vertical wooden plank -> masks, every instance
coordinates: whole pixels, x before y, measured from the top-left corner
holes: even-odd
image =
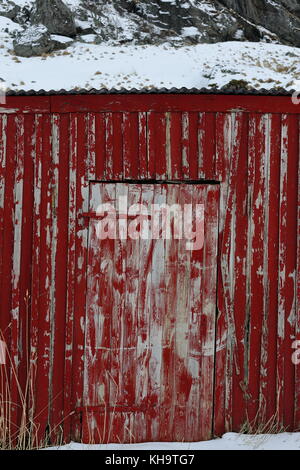
[[[96,168],[96,152],[97,148],[96,135],[96,113],[88,113],[86,117],[86,124],[87,140],[86,144],[87,148],[88,168],[87,178],[90,180],[95,178]],[[71,152],[71,147],[70,150]]]
[[[231,172],[232,166],[234,163],[231,158],[235,131],[235,115],[231,113],[218,113],[216,117],[216,180],[220,182],[220,186],[221,190],[220,195],[220,218],[219,223],[220,241],[222,241],[225,223],[226,223],[226,217],[227,203],[229,198],[230,182],[232,177]],[[198,166],[203,166],[203,154],[202,156],[202,160]],[[200,120],[203,122],[203,115]],[[201,130],[200,125],[198,130]]]
[[[53,414],[53,404],[61,395],[56,396],[56,393],[58,393],[57,380],[53,373],[54,363],[54,350],[56,327],[55,321],[56,313],[56,271],[58,222],[57,217],[59,183],[59,165],[60,131],[60,115],[56,114],[52,116],[52,128],[51,132],[52,136],[51,163],[51,199],[50,199],[52,222],[50,229],[51,237],[48,238],[48,244],[47,249],[50,253],[50,277],[47,287],[50,291],[50,307],[49,311],[50,321],[50,364],[48,380],[50,406],[49,409],[49,420],[51,432],[51,442],[55,441],[57,437],[55,426],[59,411],[57,403],[55,405],[55,411]],[[55,383],[54,388],[52,382],[54,378]]]
[[[101,180],[105,179],[106,165],[106,124],[105,113],[97,113],[95,116],[95,157],[96,161],[95,163],[96,167],[95,174],[96,179]],[[82,130],[83,124],[80,124],[79,132]],[[80,140],[82,143],[82,139],[84,139],[84,136],[80,136]],[[85,118],[82,114],[80,121],[81,121]],[[81,146],[81,147],[85,144],[81,143]]]
[[[2,124],[2,128],[6,134],[5,137],[2,135],[3,148],[4,152],[3,157],[5,165],[3,168],[5,180],[3,199],[2,221],[3,221],[2,270],[0,281],[1,294],[0,311],[0,328],[2,339],[5,340],[8,360],[6,365],[1,367],[1,385],[4,397],[11,403],[11,370],[12,366],[11,349],[11,309],[12,277],[14,234],[14,190],[15,178],[16,156],[16,115],[10,114],[3,119]],[[12,433],[16,433],[15,423],[12,421],[16,419],[16,406],[12,405],[14,415],[10,419],[8,432]],[[8,412],[10,407],[6,406],[5,411]]]
[[[297,244],[296,277],[296,336],[296,340],[300,341],[300,165],[298,160],[298,186],[297,190],[298,194],[297,211]],[[300,377],[299,364],[296,368],[295,389],[295,416],[294,420],[295,424],[295,429],[300,428]],[[299,141],[300,146],[300,142],[299,121],[298,123]]]
[[[170,143],[171,165],[171,169],[170,180],[179,180],[183,178],[182,159],[182,117],[181,113],[177,112],[171,112],[170,115]]]
[[[129,179],[136,180],[139,176],[139,126],[138,113],[129,113],[125,112],[123,115],[123,153],[124,159],[123,163],[124,167],[124,178]]]
[[[52,439],[60,438],[60,433],[61,429],[57,423],[63,423],[64,376],[64,372],[66,321],[66,301],[67,279],[67,253],[68,231],[68,215],[69,207],[68,203],[69,183],[69,115],[54,115],[53,122],[53,130],[54,136],[52,149],[53,163],[53,197],[52,202],[54,211],[52,249],[52,280],[51,284],[52,306],[52,325],[51,337],[52,357],[50,373],[51,385],[51,410],[50,421],[52,429]]]
[[[84,362],[85,327],[86,295],[87,283],[86,285],[87,261],[88,227],[82,213],[88,212],[89,208],[89,180],[102,179],[105,177],[105,160],[106,156],[105,141],[105,116],[102,114],[96,114],[94,123],[96,136],[95,139],[95,150],[89,146],[85,130],[88,123],[84,114],[77,114],[76,117],[76,182],[76,230],[75,251],[76,255],[75,278],[74,314],[73,345],[73,375],[72,406],[74,407],[75,413],[72,423],[72,434],[74,439],[81,439],[81,422],[82,412],[80,409],[83,403],[83,384]]]
[[[4,241],[5,207],[5,201],[6,179],[6,164],[7,142],[7,115],[1,115],[0,118],[0,226],[3,228],[0,232],[0,289],[4,273]],[[3,325],[0,319],[0,330],[2,334],[4,331],[4,324]]]
[[[151,353],[150,346],[150,327],[151,305],[151,285],[152,263],[152,254],[153,246],[152,241],[146,227],[143,226],[141,239],[139,243],[140,247],[139,252],[139,275],[138,298],[137,327],[136,366],[136,389],[135,393],[137,406],[141,411],[136,414],[136,429],[135,434],[137,441],[146,442],[149,438],[147,431],[147,421],[146,416],[148,412],[147,406],[149,375],[149,362]],[[153,185],[147,184],[141,184],[141,202],[150,212],[154,196],[154,189]]]
[[[171,113],[166,111],[165,116],[165,144],[166,164],[166,170],[165,179],[171,181],[172,179],[172,164],[171,143]]]
[[[0,227],[3,227],[0,231],[0,293],[2,293],[1,290],[2,280],[4,272],[3,273],[4,265],[3,267],[4,253],[4,221],[5,201],[6,165],[6,150],[7,116],[3,114],[0,117]],[[7,400],[6,389],[7,391],[7,374],[6,367],[3,363],[0,367],[0,394],[3,400]],[[8,326],[4,324],[5,319],[2,315],[1,306],[0,307],[0,331],[1,341],[3,341],[4,329]],[[3,407],[3,415],[6,411],[6,407]]]
[[[114,163],[114,149],[115,143],[114,130],[113,113],[107,113],[105,114],[106,142],[106,149],[105,156],[106,154],[105,176],[107,180],[112,180],[115,176],[113,171]]]
[[[77,124],[77,148],[76,196],[76,211],[77,215],[76,228],[76,253],[75,296],[73,352],[73,405],[75,410],[82,406],[83,386],[85,327],[86,291],[87,249],[87,228],[84,218],[81,216],[82,212],[88,212],[89,208],[89,185],[86,176],[88,173],[88,162],[86,158],[86,147],[87,143],[85,129],[85,118],[84,114],[76,114]],[[101,132],[97,139],[96,164],[96,178],[103,178],[104,170],[103,161],[103,153],[97,149],[102,141],[103,124],[102,115],[96,115],[96,133]],[[79,410],[74,417],[72,438],[81,440],[81,413]]]
[[[182,114],[182,161],[183,179],[197,180],[199,168],[198,167],[198,122],[199,114],[195,112],[186,112]]]
[[[255,425],[262,412],[259,401],[260,395],[260,369],[261,347],[262,322],[264,307],[264,249],[265,251],[264,234],[265,214],[264,209],[265,187],[265,157],[266,149],[265,147],[266,119],[265,115],[251,115],[251,127],[252,131],[250,140],[249,157],[252,161],[249,165],[253,164],[254,178],[251,194],[249,194],[251,207],[250,209],[251,219],[251,245],[247,248],[251,249],[250,258],[249,274],[250,292],[247,293],[250,297],[251,312],[248,325],[249,331],[248,359],[249,380],[247,391],[249,397],[247,407],[248,419],[251,425]]]
[[[189,144],[189,114],[188,112],[184,112],[183,114],[182,112],[182,173],[183,179],[185,180],[189,179],[190,171],[190,165]]]
[[[123,175],[123,114],[118,112],[113,113],[105,113],[106,144],[105,153],[106,159],[106,163],[105,176],[107,180],[113,180],[122,179]]]
[[[201,387],[202,380],[206,380],[201,368],[202,362],[202,353],[206,354],[210,354],[209,350],[205,351],[202,342],[206,342],[205,333],[203,326],[206,328],[206,316],[208,312],[203,312],[204,302],[203,294],[205,284],[204,279],[206,267],[204,263],[204,248],[190,252],[190,259],[191,268],[190,275],[190,311],[188,341],[188,352],[187,369],[191,376],[191,386],[186,408],[186,427],[185,440],[189,442],[197,441],[202,438],[202,432],[205,426],[206,420],[203,411],[203,406],[207,405],[201,402],[201,391],[203,396],[203,392],[206,387]],[[192,192],[192,204],[203,204],[206,206],[208,202],[206,188],[197,185]],[[208,373],[207,379],[213,381],[213,366]],[[210,233],[205,231],[205,244],[210,238]],[[213,404],[208,404],[208,412],[211,408]],[[215,229],[219,226],[216,224]],[[215,318],[215,312],[213,314]]]
[[[279,218],[279,263],[278,268],[279,272],[278,299],[277,346],[277,404],[278,422],[280,426],[284,427],[284,383],[285,333],[285,314],[286,304],[285,291],[287,279],[286,264],[287,266],[286,251],[286,241],[288,236],[287,231],[287,191],[288,179],[287,175],[288,161],[288,115],[282,115],[281,132],[281,149],[280,172],[280,195]]]
[[[150,112],[148,115],[148,156],[149,160],[148,165],[148,178],[151,179],[162,180],[166,179],[167,169],[167,153],[166,136],[167,128],[166,117],[165,113]]]
[[[19,354],[20,315],[20,277],[21,267],[20,263],[21,259],[22,227],[23,195],[24,173],[24,116],[18,115],[16,118],[16,168],[14,186],[14,232],[13,253],[12,276],[11,274],[12,284],[11,315],[11,340],[10,351],[12,363],[11,380],[11,401],[15,404],[19,403],[20,398],[18,387],[18,374],[20,357]],[[12,406],[11,421],[13,425],[17,426],[18,420],[18,410],[17,406]]]
[[[296,261],[297,255],[297,195],[298,173],[299,151],[298,116],[294,115],[289,115],[286,122],[287,128],[287,159],[287,181],[286,194],[281,194],[286,200],[286,233],[287,239],[283,242],[285,245],[286,254],[285,277],[285,287],[284,291],[285,303],[284,352],[285,356],[284,365],[284,426],[289,430],[294,430],[294,412],[295,372],[295,364],[290,360],[292,344],[296,337],[296,269],[297,265]]]
[[[166,286],[165,313],[162,317],[162,355],[161,378],[161,399],[160,422],[160,441],[168,441],[173,435],[173,425],[175,417],[176,395],[176,372],[175,338],[177,305],[177,296],[174,292],[176,289],[178,260],[179,252],[178,248],[179,242],[173,238],[165,240],[165,284]],[[167,185],[167,199],[166,201],[169,207],[176,204],[181,204],[180,197],[180,193],[177,185]],[[172,212],[171,219],[174,225],[174,215]]]
[[[165,113],[156,113],[156,124],[155,131],[156,135],[155,137],[156,159],[156,180],[165,180],[167,176],[167,165],[166,142],[166,117]]]
[[[176,307],[175,344],[175,368],[176,372],[175,381],[175,387],[176,391],[173,436],[176,441],[184,441],[185,437],[186,411],[186,403],[189,396],[192,380],[187,368],[188,348],[188,340],[191,294],[190,289],[191,267],[190,259],[192,253],[186,249],[186,240],[184,237],[178,241],[178,258],[177,271],[176,288],[174,285],[174,291],[176,294]],[[192,203],[192,187],[188,185],[180,185],[179,190],[181,206]]]
[[[27,318],[28,323],[26,344],[30,347],[30,367],[29,371],[30,377],[30,390],[33,391],[34,397],[29,397],[30,414],[29,417],[37,428],[36,433],[37,444],[44,441],[48,417],[39,406],[40,400],[40,392],[36,385],[39,386],[38,377],[38,369],[46,365],[46,357],[42,355],[44,364],[38,363],[39,351],[39,337],[43,335],[43,331],[39,331],[40,299],[40,269],[41,257],[40,246],[42,223],[41,224],[42,182],[42,165],[43,145],[43,115],[36,115],[34,121],[35,127],[34,146],[31,157],[34,165],[33,178],[30,182],[32,188],[34,188],[32,231],[31,247],[32,253],[32,278],[30,291],[31,297],[27,299],[28,305],[28,317],[30,312],[30,318]],[[46,401],[49,395],[46,392]]]
[[[198,178],[203,179],[205,179],[206,157],[206,144],[205,146],[206,138],[206,114],[202,112],[203,113],[199,113],[199,117],[198,138],[198,145],[199,153],[198,162],[199,160]]]
[[[70,152],[69,175],[69,209],[68,232],[67,289],[66,324],[65,364],[64,391],[64,421],[63,425],[64,433],[64,440],[67,441],[71,438],[71,432],[72,420],[74,412],[72,400],[73,364],[73,336],[74,314],[75,307],[74,302],[76,278],[75,280],[76,264],[76,230],[77,216],[76,199],[77,191],[76,184],[77,162],[77,119],[75,114],[70,114]],[[95,114],[90,117],[90,132],[89,151],[95,160]]]
[[[269,257],[268,246],[270,226],[268,206],[269,207],[270,166],[270,155],[271,133],[270,116],[266,114],[264,117],[263,129],[265,144],[264,143],[263,168],[263,185],[262,202],[264,209],[262,230],[261,231],[261,236],[264,245],[263,252],[262,277],[263,287],[263,313],[261,335],[260,377],[259,394],[259,408],[258,419],[260,424],[267,423],[267,417],[266,417],[268,397],[266,393],[267,385],[266,368],[266,364],[268,352],[268,337],[269,333],[268,326],[268,318],[270,314],[269,309],[269,282],[268,261]]]
[[[42,117],[39,115],[29,115],[25,117],[24,130],[24,148],[25,156],[24,160],[23,211],[22,237],[20,285],[20,298],[19,302],[20,314],[20,336],[19,341],[22,345],[23,353],[23,362],[20,363],[22,372],[19,377],[20,388],[25,391],[31,390],[35,390],[34,384],[36,376],[37,358],[36,354],[38,341],[38,318],[36,309],[34,308],[39,289],[38,286],[39,274],[35,268],[35,257],[38,250],[38,244],[33,250],[33,239],[36,229],[35,208],[38,214],[39,210],[36,206],[36,199],[40,197],[39,189],[39,185],[35,186],[37,180],[35,172],[37,137],[37,126]],[[29,408],[29,417],[33,420],[34,414],[34,397],[26,394],[24,400]],[[32,287],[33,283],[37,283],[37,290],[32,291]],[[32,263],[32,269],[28,268]],[[26,410],[26,420],[28,418]]]
[[[85,173],[82,179],[81,185],[82,205],[82,209],[90,208],[90,200],[93,201],[90,182],[95,180],[97,168],[97,156],[94,145],[90,145],[89,140],[85,141],[81,141],[81,147],[77,146],[81,157],[85,158],[83,165],[85,168]],[[106,410],[104,414],[100,413],[97,420],[92,412],[83,414],[82,437],[86,440],[86,432],[88,432],[89,440],[97,439],[103,441],[107,429],[106,422],[107,415]],[[112,156],[107,153],[107,137],[109,133],[108,128],[110,124],[107,115],[103,115],[102,126],[101,131],[103,139],[103,154],[99,156],[104,160],[104,170],[105,174],[112,172]],[[81,301],[85,303],[85,323],[81,323],[85,328],[85,332],[84,341],[87,342],[88,338],[86,332],[89,331],[86,326],[87,318],[86,316],[87,312],[86,308],[87,304],[88,289],[87,280],[87,271],[84,271],[83,276],[86,282],[84,296]],[[88,134],[97,128],[92,115],[87,115],[85,122],[80,121],[82,126],[87,126]],[[87,243],[84,247],[85,255],[87,260],[88,254],[88,242],[90,231],[86,235],[85,242]],[[83,375],[83,392],[82,398],[84,402],[85,391],[88,390],[88,394],[91,389],[85,388],[84,377]],[[82,355],[82,360],[86,361],[86,355]],[[103,435],[99,435],[100,429],[103,429]],[[87,157],[84,157],[84,151],[87,151]],[[87,423],[89,428],[84,427]],[[100,390],[98,397],[102,394]],[[98,318],[94,319],[97,323]],[[96,405],[99,402],[95,401]]]
[[[35,378],[33,372],[29,370],[30,340],[29,341],[30,329],[30,307],[32,303],[31,283],[32,277],[32,270],[27,268],[32,262],[33,215],[34,197],[34,184],[33,186],[36,138],[35,125],[35,114],[24,115],[24,172],[23,193],[21,247],[20,270],[20,287],[19,310],[19,326],[20,330],[19,335],[19,372],[18,381],[23,394],[27,394],[26,399],[27,404],[31,399],[28,395],[26,387],[34,382]]]
[[[113,121],[113,175],[114,179],[119,179],[120,181],[123,177],[123,135],[122,131],[123,121],[123,115],[121,112],[113,113],[112,119]]]
[[[226,357],[227,335],[228,334],[226,308],[224,298],[224,290],[221,266],[221,254],[223,242],[223,237],[224,225],[226,218],[226,206],[228,197],[229,185],[231,154],[231,143],[232,121],[230,113],[218,113],[216,117],[216,179],[221,182],[220,187],[220,206],[218,252],[218,287],[217,310],[216,347],[215,376],[215,382],[214,431],[216,435],[222,435],[225,430],[225,408],[226,384],[225,380],[226,372]],[[199,162],[199,166],[204,164]]]
[[[124,339],[125,295],[127,249],[127,242],[124,227],[118,239],[115,242],[115,251],[113,277],[112,281],[113,285],[113,301],[111,321],[111,361],[109,374],[110,386],[109,402],[111,407],[110,411],[108,437],[108,441],[113,442],[120,442],[124,434],[124,417],[122,413],[115,411],[118,404],[122,403],[124,391],[123,384],[123,371]],[[128,200],[128,184],[116,184],[116,202],[122,197]],[[118,208],[127,214],[128,208],[126,203],[126,207]],[[125,224],[127,231],[127,221]]]
[[[235,193],[233,200],[232,218],[230,230],[231,232],[231,248],[230,257],[228,261],[230,266],[230,274],[233,284],[231,287],[237,347],[235,354],[238,359],[235,363],[239,366],[233,368],[233,379],[232,383],[233,389],[233,403],[232,418],[233,429],[240,430],[245,422],[244,404],[245,398],[245,350],[244,346],[247,305],[246,288],[246,271],[247,249],[248,225],[247,201],[248,193],[248,164],[247,160],[248,146],[248,116],[245,114],[237,114],[234,132],[234,140],[232,143],[232,151],[236,160],[236,173],[231,181],[232,189]]]
[[[147,117],[148,117],[147,122],[148,120],[147,144],[148,152],[147,150],[148,160],[148,176],[147,174],[148,179],[153,180],[155,179],[156,171],[156,157],[155,148],[154,144],[156,136],[155,133],[156,123],[155,112],[149,111]]]
[[[198,146],[198,127],[199,113],[195,112],[190,112],[189,115],[189,174],[191,180],[197,180],[198,178],[199,167],[198,160],[199,151]],[[215,135],[213,135],[213,139],[215,139]]]
[[[236,219],[235,199],[234,186],[236,180],[239,157],[240,134],[241,130],[242,117],[241,113],[232,113],[231,116],[229,149],[230,161],[227,184],[222,187],[220,206],[221,216],[220,222],[221,242],[219,263],[221,268],[220,272],[219,283],[222,279],[222,293],[226,315],[226,340],[227,344],[225,372],[225,403],[224,408],[225,429],[228,430],[232,429],[233,412],[233,390],[232,386],[235,366],[237,368],[236,372],[239,373],[239,361],[236,355],[236,327],[234,315],[234,297],[235,275],[235,267],[234,263],[235,255],[235,239],[232,234]]]
[[[139,274],[140,260],[139,256],[140,248],[140,235],[136,234],[136,240],[131,238],[132,230],[141,231],[141,225],[136,225],[141,222],[140,218],[133,220],[129,218],[128,225],[129,236],[126,243],[126,270],[125,289],[123,294],[125,297],[125,302],[123,332],[123,346],[124,350],[123,354],[122,371],[122,398],[121,403],[130,409],[136,404],[136,379],[137,369],[136,365],[137,357],[137,334],[138,312]],[[130,208],[135,205],[140,205],[141,201],[141,184],[131,184],[128,193],[128,215],[135,215],[130,212]],[[124,429],[124,441],[127,442],[135,441],[138,437],[139,430],[134,425],[133,420],[135,420],[135,413],[131,411],[132,419],[128,423],[128,429]]]
[[[153,409],[153,413],[147,413],[147,433],[149,438],[153,441],[159,440],[159,424],[160,390],[161,363],[162,355],[162,317],[165,311],[164,298],[165,291],[164,268],[165,251],[164,250],[164,241],[162,238],[158,240],[152,240],[153,248],[151,248],[152,254],[151,277],[151,306],[149,322],[150,324],[149,339],[151,354],[148,365],[149,369],[148,380],[148,407]],[[162,185],[154,185],[154,193],[153,204],[166,204],[166,187]]]
[[[46,429],[48,423],[50,402],[49,383],[51,352],[51,326],[50,321],[51,299],[50,285],[51,279],[51,245],[52,215],[52,188],[51,171],[52,167],[51,158],[52,151],[51,146],[52,123],[50,115],[44,115],[41,122],[37,117],[36,128],[36,151],[34,175],[35,191],[35,210],[33,240],[33,262],[32,303],[31,348],[31,365],[32,369],[36,368],[35,385],[36,394],[34,406],[34,421],[39,426],[37,437],[39,441],[45,439]],[[38,358],[44,358],[40,362]]]
[[[269,116],[269,123],[266,136],[269,141],[267,146],[269,163],[269,182],[266,195],[268,199],[268,206],[266,206],[266,215],[269,221],[268,227],[267,254],[267,264],[264,275],[268,277],[264,279],[265,297],[263,335],[262,339],[265,345],[263,348],[264,352],[261,359],[261,395],[266,407],[266,422],[274,418],[276,423],[277,402],[276,366],[277,362],[277,325],[278,303],[278,289],[279,235],[279,203],[280,193],[279,189],[280,173],[281,131],[281,116],[274,114]]]
[[[205,201],[202,200],[196,192],[197,188],[194,189],[194,201],[197,203],[204,202],[205,207],[204,214],[204,225],[205,233],[202,272],[202,300],[200,320],[201,353],[200,410],[200,417],[199,430],[200,438],[205,440],[212,437],[214,380],[213,374],[215,357],[216,308],[217,286],[217,268],[215,260],[217,259],[218,221],[219,191],[219,186],[208,186],[202,191],[205,195]]]
[[[147,143],[148,123],[147,112],[142,112],[138,114],[139,118],[139,161],[140,179],[147,179],[148,171],[148,148]]]
[[[199,148],[199,169],[198,176],[200,179],[213,180],[215,179],[216,151],[216,114],[208,112],[206,113],[200,113],[199,124],[198,140]]]

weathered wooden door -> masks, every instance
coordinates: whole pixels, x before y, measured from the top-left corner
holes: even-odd
[[[90,183],[90,196],[87,288],[83,431],[83,440],[99,442],[184,441],[196,441],[211,437],[212,422],[215,339],[217,250],[219,189],[218,185],[191,184],[162,184]],[[159,229],[152,223],[154,219],[161,222]],[[192,225],[188,226],[188,214],[192,214]]]

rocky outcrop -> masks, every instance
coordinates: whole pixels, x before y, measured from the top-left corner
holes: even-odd
[[[218,0],[192,0],[186,1],[172,0],[165,2],[154,0],[150,2],[139,0],[112,0],[108,1],[100,0],[82,0],[76,14],[83,20],[92,19],[94,29],[101,41],[118,40],[122,42],[135,40],[139,43],[159,43],[167,40],[176,44],[207,43],[240,39],[242,40],[259,41],[262,36],[261,32],[253,25],[227,9]]]
[[[157,44],[168,42],[176,46],[200,43],[211,43],[227,41],[256,41],[275,42],[300,47],[300,0],[150,0],[81,0],[68,4],[61,0],[27,0],[25,7],[23,0],[0,0],[0,13],[27,27],[40,24],[45,26],[49,34],[62,35],[78,39],[87,34],[93,34],[95,43],[122,44],[126,43],[145,44]]]
[[[47,27],[48,31],[52,34],[56,34],[66,36],[74,37],[76,34],[76,28],[73,14],[67,5],[61,0],[36,0],[30,19],[33,24],[42,24]]]
[[[221,0],[221,3],[255,24],[263,27],[276,34],[283,43],[290,44],[300,47],[300,0]]]
[[[17,33],[16,37],[13,42],[14,50],[15,54],[22,57],[26,57],[39,56],[45,54],[50,53],[55,50],[61,49],[65,49],[72,41],[71,39],[68,43],[65,38],[60,39],[60,38],[56,36],[52,37],[47,29],[44,25],[33,25],[23,31]]]
[[[17,17],[21,10],[20,6],[17,5],[13,2],[9,0],[1,0],[0,5],[0,16],[3,16],[8,18],[14,21]]]
[[[122,42],[134,40],[140,42],[155,43],[167,40],[178,44],[183,43],[215,42],[232,40],[265,41],[271,41],[276,40],[285,44],[300,45],[300,4],[299,0],[190,0],[171,0],[167,1],[155,0],[150,1],[142,0],[82,0],[76,12],[78,16],[84,19],[90,18],[99,37],[102,41],[117,40]]]

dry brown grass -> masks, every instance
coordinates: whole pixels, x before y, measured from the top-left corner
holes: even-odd
[[[62,426],[64,420],[52,429],[48,431],[47,436],[41,439],[40,434],[39,415],[35,415],[35,391],[34,387],[35,379],[35,371],[32,364],[27,363],[27,372],[25,380],[25,385],[21,386],[12,358],[7,348],[5,349],[7,366],[0,365],[0,450],[33,450],[43,448],[52,445],[63,445],[62,435],[63,437]],[[17,403],[13,401],[11,387],[12,381],[17,390]],[[4,341],[3,335],[0,330],[0,340]],[[16,423],[16,413],[18,418]],[[42,409],[41,413],[45,412]]]

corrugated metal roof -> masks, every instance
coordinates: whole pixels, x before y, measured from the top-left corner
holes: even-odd
[[[239,89],[234,87],[230,88],[226,87],[222,88],[200,88],[202,89],[195,88],[189,89],[184,87],[182,88],[170,88],[172,89],[162,88],[158,89],[154,88],[128,89],[124,88],[118,89],[113,88],[111,89],[104,88],[100,89],[77,89],[67,90],[63,89],[59,90],[27,90],[29,91],[21,90],[8,90],[6,93],[7,96],[39,96],[62,95],[90,95],[113,94],[216,94],[245,95],[278,96],[290,96],[297,90],[287,90],[283,88],[261,89],[243,88]]]

